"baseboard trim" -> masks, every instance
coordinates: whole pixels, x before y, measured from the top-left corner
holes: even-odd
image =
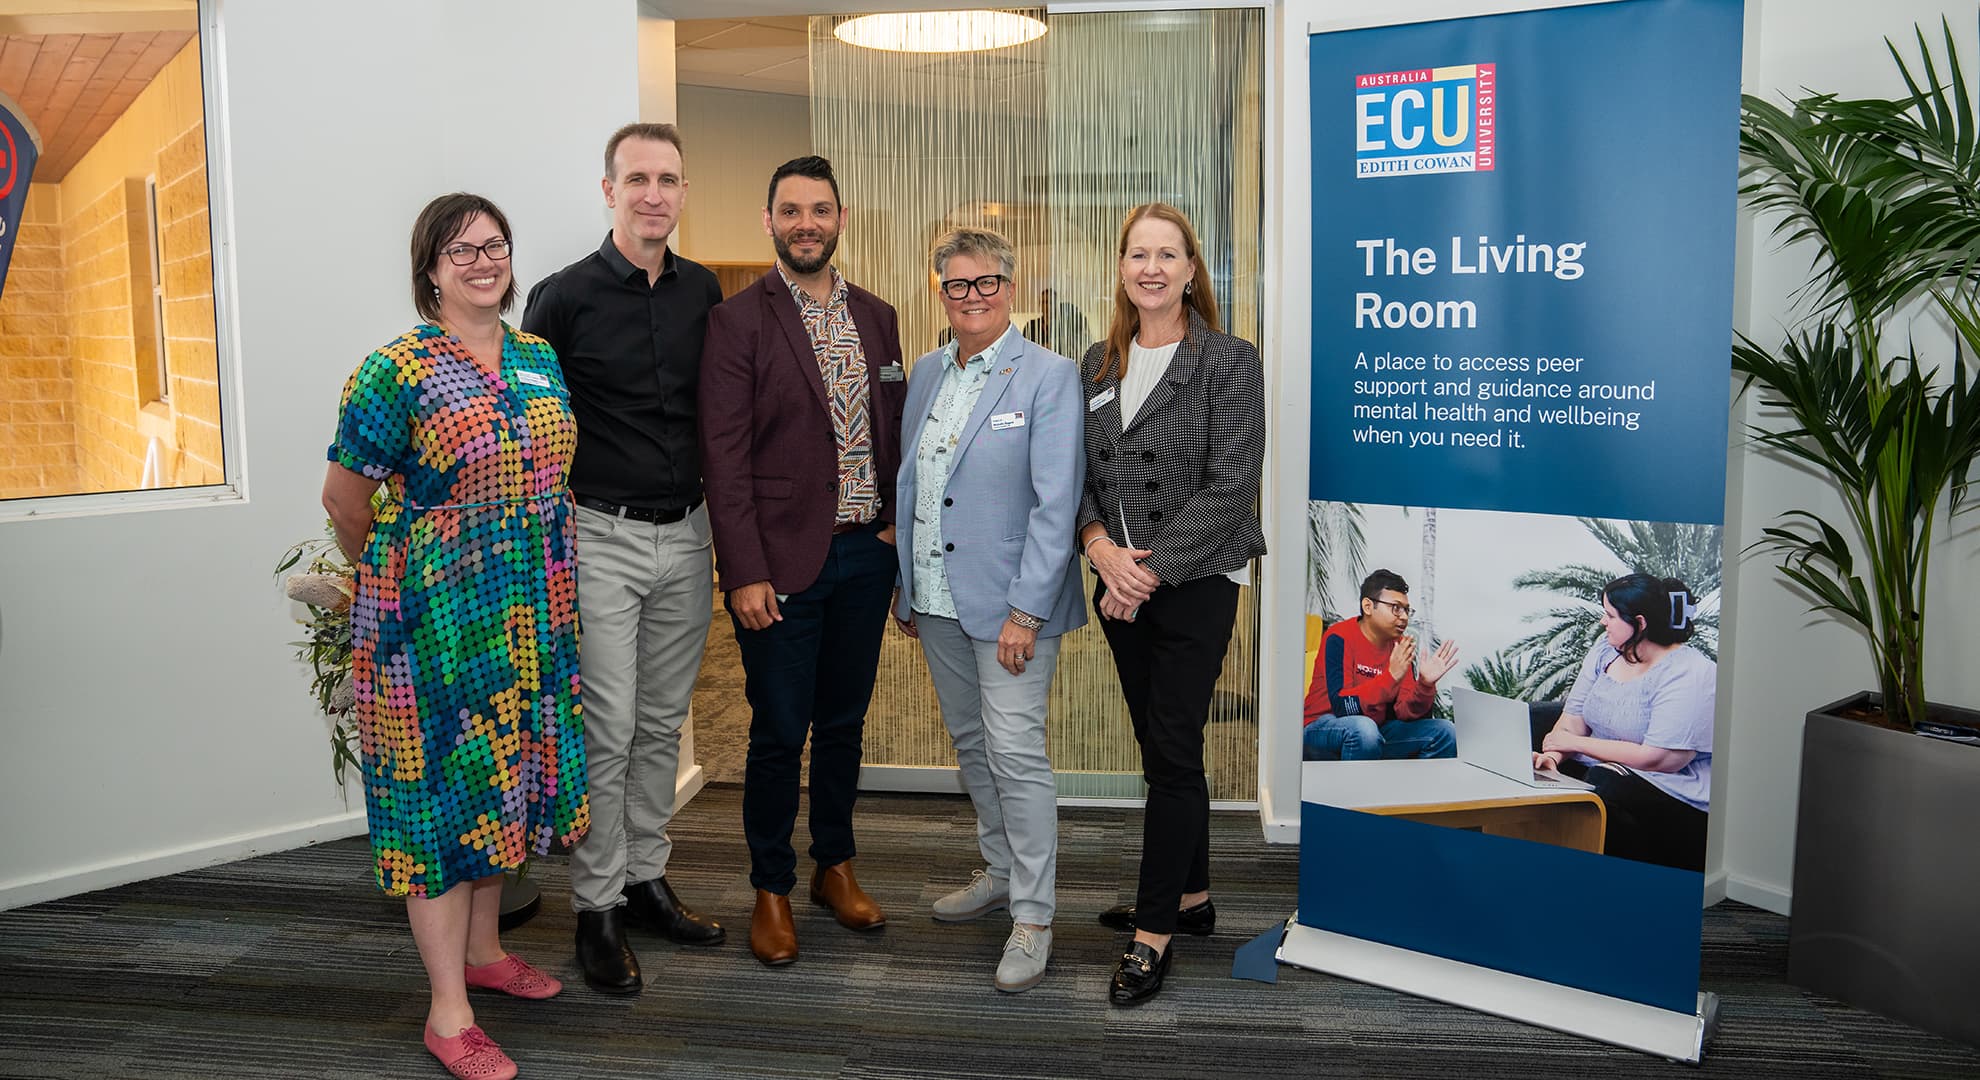
[[[1299,818],[1295,816],[1289,819],[1273,816],[1268,809],[1260,813],[1263,839],[1270,844],[1299,845],[1301,828]]]
[[[927,766],[868,765],[862,764],[857,785],[860,791],[926,794],[966,794],[960,771],[955,767]]]
[[[1791,888],[1727,873],[1725,885],[1725,894],[1727,899],[1750,905],[1784,916],[1791,916],[1792,896]]]
[[[1722,869],[1706,875],[1704,882],[1703,895],[1703,906],[1709,908],[1727,899],[1726,874]]]
[[[682,807],[706,786],[707,778],[706,769],[698,762],[694,762],[691,767],[677,777],[676,808]]]
[[[320,818],[296,825],[188,845],[149,855],[105,861],[78,869],[0,884],[0,911],[80,894],[364,834],[366,830],[365,813],[360,809]]]
[[[264,855],[365,834],[367,830],[364,810],[358,809],[287,827],[184,846],[148,856],[106,861],[90,866],[40,877],[0,883],[0,911]],[[677,779],[677,806],[684,805],[704,788],[708,779],[704,767],[697,762]]]

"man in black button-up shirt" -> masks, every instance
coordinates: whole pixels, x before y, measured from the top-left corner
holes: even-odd
[[[722,299],[713,273],[667,249],[684,203],[686,188],[679,135],[672,125],[631,124],[607,143],[602,187],[614,226],[598,250],[541,281],[529,294],[523,329],[547,339],[561,360],[580,434],[570,482],[577,502],[582,699],[592,819],[590,835],[572,854],[571,873],[579,964],[588,985],[608,993],[635,993],[644,985],[624,935],[627,919],[681,943],[717,944],[723,929],[682,906],[663,877],[671,846],[666,830],[674,809],[680,733],[700,666],[712,608],[712,554],[700,472],[696,411],[700,357],[709,310]]]

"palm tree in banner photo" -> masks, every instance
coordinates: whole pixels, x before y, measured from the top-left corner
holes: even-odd
[[[1472,689],[1507,698],[1522,699],[1527,696],[1531,676],[1524,658],[1511,656],[1505,651],[1501,651],[1465,668],[1463,675]]]
[[[1438,640],[1435,629],[1436,567],[1437,543],[1437,508],[1424,507],[1421,546],[1422,581],[1416,588],[1416,598],[1413,605],[1418,609],[1415,631],[1417,641],[1426,648],[1435,645]]]
[[[1405,517],[1414,516],[1413,511],[1421,511],[1420,569],[1415,573],[1405,573],[1411,587],[1409,598],[1413,611],[1408,632],[1419,642],[1420,652],[1425,652],[1436,643],[1435,620],[1438,509],[1434,507],[1404,507],[1400,508]]]
[[[1359,504],[1309,499],[1307,506],[1307,539],[1306,612],[1325,616],[1329,622],[1345,616],[1346,612],[1331,610],[1328,597],[1334,595],[1335,571],[1344,571],[1350,588],[1358,588],[1365,564],[1365,537],[1363,531],[1363,513]]]
[[[1501,652],[1465,673],[1475,687],[1481,679],[1496,683],[1511,681],[1522,692],[1504,695],[1539,701],[1554,700],[1567,694],[1579,666],[1600,635],[1601,591],[1609,581],[1629,572],[1644,572],[1683,580],[1699,603],[1695,635],[1688,643],[1716,661],[1722,579],[1721,527],[1706,525],[1579,518],[1583,526],[1615,559],[1601,565],[1577,564],[1523,573],[1514,582],[1515,588],[1556,594],[1565,602],[1526,618],[1542,625]]]

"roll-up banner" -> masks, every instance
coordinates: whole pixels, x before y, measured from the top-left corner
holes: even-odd
[[[5,279],[23,216],[34,169],[40,150],[40,137],[25,113],[10,96],[0,92],[0,294],[4,294]]]
[[[1742,6],[1737,0],[1624,0],[1449,20],[1315,33],[1310,37],[1313,339],[1300,902],[1280,959],[1684,1060],[1701,1054],[1713,1009],[1698,987],[1705,836],[1711,793],[1732,306]]]

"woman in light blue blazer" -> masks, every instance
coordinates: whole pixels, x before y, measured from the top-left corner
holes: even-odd
[[[1088,618],[1074,559],[1074,528],[1084,472],[1083,425],[1077,365],[1026,339],[1011,325],[1016,257],[1008,239],[990,230],[957,229],[936,242],[931,260],[954,340],[916,362],[909,380],[896,503],[900,576],[895,615],[903,631],[920,639],[964,781],[978,815],[979,848],[988,867],[932,906],[936,921],[965,922],[1008,907],[1014,923],[994,983],[1004,992],[1026,991],[1042,979],[1049,956],[1055,903],[1056,791],[1046,740],[1047,701],[1062,635]]]

